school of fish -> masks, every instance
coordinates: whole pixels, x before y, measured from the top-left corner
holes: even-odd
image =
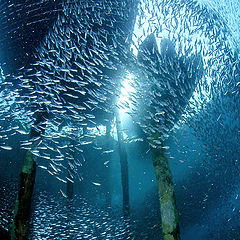
[[[215,141],[219,142],[215,151],[222,146],[222,139],[214,140],[212,131],[220,127],[220,135],[226,136],[224,128],[232,132],[236,131],[235,136],[239,140],[238,122],[239,104],[239,57],[231,42],[231,32],[224,21],[218,13],[195,1],[167,0],[123,0],[89,1],[64,0],[57,12],[57,19],[34,53],[33,61],[19,69],[17,73],[11,74],[2,73],[0,117],[0,149],[6,151],[11,151],[13,147],[8,145],[8,135],[22,134],[27,139],[21,142],[21,149],[30,150],[37,158],[38,165],[63,182],[81,180],[78,171],[82,161],[74,158],[72,152],[78,152],[85,161],[84,149],[89,146],[97,147],[97,136],[88,129],[101,125],[114,125],[114,113],[121,107],[128,108],[127,112],[142,129],[152,148],[163,147],[164,142],[174,130],[186,124],[208,145]],[[123,83],[127,75],[131,76],[134,91],[124,103],[118,104]],[[224,119],[228,115],[234,118],[234,126]],[[2,4],[0,9],[13,8],[12,4]],[[28,25],[41,21],[40,16],[35,22],[29,18]],[[39,1],[35,8],[39,8],[45,1]],[[13,14],[23,6],[18,3]],[[104,149],[105,154],[111,153],[112,149]],[[30,132],[35,133],[28,139]],[[44,13],[42,19],[46,21]],[[103,151],[100,146],[99,151]]]

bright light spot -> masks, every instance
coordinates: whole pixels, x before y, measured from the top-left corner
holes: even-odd
[[[112,129],[113,129],[111,134],[115,141],[118,141],[118,138],[116,124],[116,117],[114,120],[114,125]],[[127,133],[123,130],[121,131],[123,139],[125,142],[128,138],[128,137]]]
[[[118,101],[117,105],[119,109],[121,119],[124,114],[125,113],[131,109],[131,104],[132,106],[131,99],[132,98],[131,96],[135,91],[134,87],[133,86],[133,78],[131,74],[129,73],[127,73],[126,77],[123,82],[122,85],[120,96]]]
[[[98,125],[97,127],[91,127],[93,128],[87,127],[87,130],[90,135],[101,136],[106,135],[106,126],[102,125]]]
[[[95,127],[87,127],[87,134],[93,136],[91,135],[98,136],[102,136],[106,135],[106,126],[102,125],[99,125]],[[69,126],[65,125],[67,126],[62,127],[61,132],[65,134],[69,134],[73,133],[73,127]],[[77,133],[76,131],[75,134],[79,134],[77,135],[80,136],[84,134],[84,130],[81,128],[79,128]],[[59,132],[59,129],[57,127],[53,126],[54,127],[50,127],[56,132]]]

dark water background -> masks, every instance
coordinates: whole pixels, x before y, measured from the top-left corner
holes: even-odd
[[[81,184],[77,183],[74,186],[74,200],[70,201],[64,198],[58,189],[64,186],[57,180],[41,169],[37,169],[37,176],[33,202],[31,222],[30,239],[161,239],[160,217],[156,181],[150,153],[146,153],[146,143],[133,143],[127,147],[129,163],[129,173],[131,216],[130,224],[124,222],[122,215],[120,167],[118,154],[113,154],[110,159],[112,203],[112,209],[107,209],[105,205],[104,188],[92,185],[92,181],[100,182],[104,181],[104,173],[95,168],[96,162],[104,160],[93,152],[87,154],[90,163],[85,166],[84,180]],[[240,209],[238,196],[239,190],[237,186],[239,175],[234,166],[226,168],[212,166],[205,154],[200,151],[202,144],[186,129],[177,131],[173,139],[169,139],[170,150],[168,156],[172,157],[170,163],[175,184],[176,197],[180,218],[181,233],[182,239],[232,239],[238,239],[239,223],[238,219]],[[23,151],[17,151],[17,145],[11,153],[1,152],[1,162],[1,226],[8,229],[11,218],[12,210],[18,183],[18,172],[21,166],[21,160],[24,156]]]

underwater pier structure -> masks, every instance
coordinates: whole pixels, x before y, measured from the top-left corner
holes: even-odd
[[[167,157],[163,148],[151,148],[153,165],[154,167],[157,181],[159,198],[160,209],[162,226],[163,236],[163,240],[180,240],[180,234],[179,221],[177,209],[176,204],[176,200],[174,192],[174,186],[171,172]]]
[[[31,205],[34,188],[36,173],[36,167],[37,165],[33,154],[31,150],[27,150],[23,163],[22,168],[20,173],[19,188],[16,199],[14,211],[13,221],[11,231],[11,240],[27,240],[28,238],[29,223],[31,211]],[[33,126],[32,127],[30,133],[31,149],[35,148],[39,142],[43,133],[45,132],[46,124],[46,119],[48,118],[48,114],[45,106],[42,106],[40,109]]]
[[[33,157],[33,154],[29,151],[27,151],[23,164],[23,166],[20,175],[19,191],[18,191],[14,212],[14,218],[11,231],[11,240],[27,240],[28,238],[28,233],[29,223],[31,208],[32,195],[33,195],[35,181],[36,171],[36,163]]]
[[[120,159],[121,173],[122,189],[123,201],[123,213],[124,217],[128,217],[130,216],[130,212],[129,193],[129,189],[128,170],[128,165],[127,154],[126,149],[124,145],[122,131],[121,133],[122,127],[122,125],[120,115],[118,109],[116,112],[116,125],[118,141],[119,155]]]
[[[42,232],[50,239],[64,239],[72,233],[73,239],[101,239],[106,238],[167,240],[196,239],[238,239],[239,187],[239,168],[239,112],[240,60],[238,24],[231,29],[236,14],[238,1],[217,1],[169,0],[101,0],[11,1],[5,0],[0,3],[1,15],[0,68],[1,98],[0,135],[2,154],[3,171],[12,166],[11,171],[7,172],[10,184],[2,185],[2,204],[0,236],[7,234],[13,240],[26,240]],[[47,217],[40,223],[36,218],[38,207],[42,210],[37,219],[43,219],[50,201],[44,205],[41,197],[46,188],[46,199],[60,201],[59,208],[53,205],[49,212],[54,218]],[[117,99],[120,95],[126,79],[130,83],[126,88],[130,98],[123,104],[117,104]],[[44,172],[33,199],[37,166],[42,160]],[[14,195],[15,184],[13,171],[19,175],[19,186],[16,198],[11,199],[10,192]],[[118,108],[125,108],[129,116],[125,123],[133,125],[127,129]],[[59,217],[59,224],[51,228],[51,235],[45,231],[45,227],[55,223],[55,216]],[[142,141],[144,145],[139,145],[135,154],[135,145],[130,142]],[[5,208],[5,202],[15,203],[14,207]],[[66,217],[58,213],[61,208],[68,213]],[[68,128],[69,133],[62,132],[61,125]],[[111,129],[114,116],[116,120],[113,130]],[[52,182],[47,182],[51,176],[56,177]],[[58,185],[64,190],[60,196]],[[185,129],[189,137],[185,140]],[[65,219],[67,228],[63,227]]]

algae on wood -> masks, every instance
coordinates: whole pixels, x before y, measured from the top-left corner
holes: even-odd
[[[152,154],[153,165],[155,170],[158,187],[159,200],[162,226],[163,236],[164,240],[180,240],[180,233],[178,216],[174,191],[174,187],[172,179],[172,176],[166,155],[163,148],[151,148]]]

